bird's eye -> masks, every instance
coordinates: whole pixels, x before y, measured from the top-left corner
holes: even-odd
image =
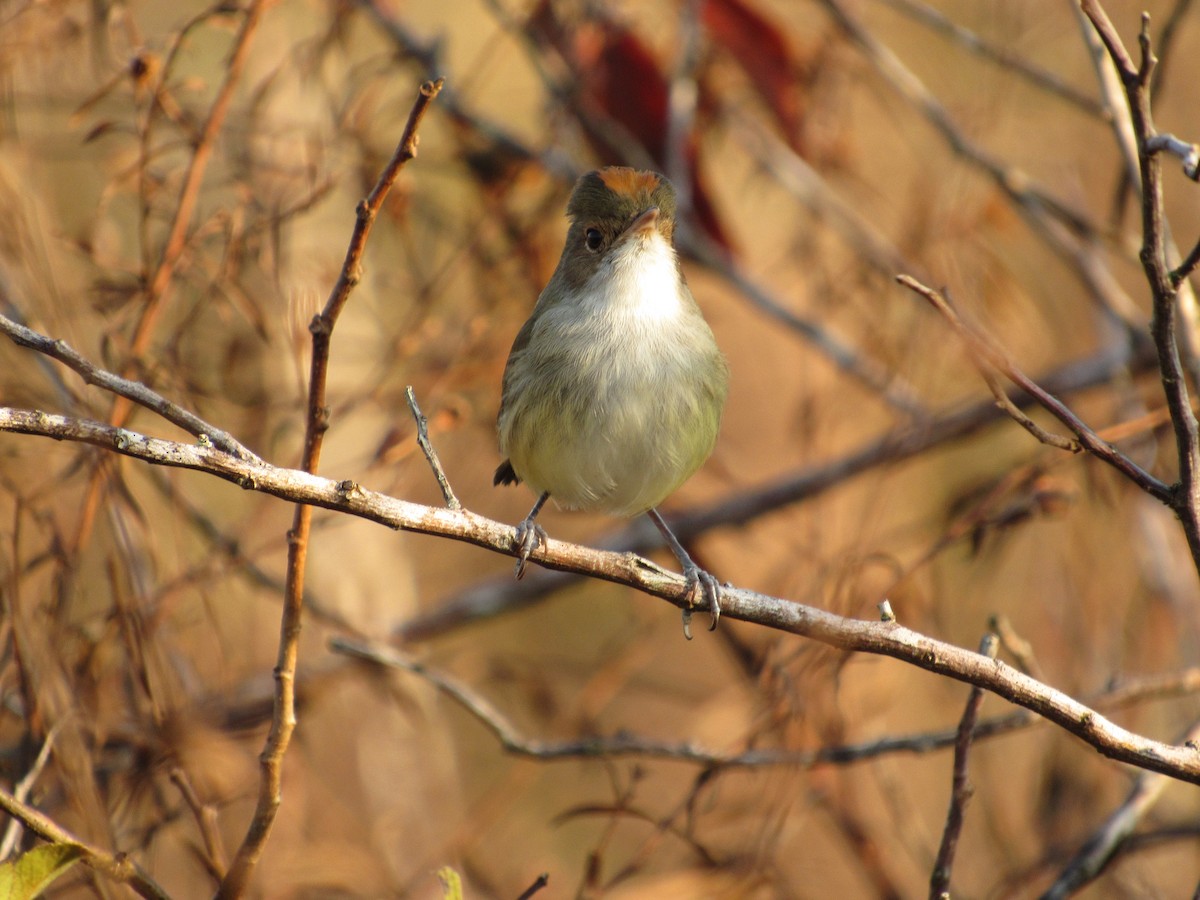
[[[594,252],[599,250],[603,242],[603,235],[597,228],[588,228],[585,233],[585,243],[588,249]]]

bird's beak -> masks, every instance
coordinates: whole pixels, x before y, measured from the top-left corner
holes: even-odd
[[[642,235],[647,234],[655,228],[660,214],[659,208],[655,206],[647,209],[639,214],[626,229],[625,233],[625,237],[631,237],[635,235]]]

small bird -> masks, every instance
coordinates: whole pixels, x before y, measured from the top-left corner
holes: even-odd
[[[561,259],[529,318],[517,334],[505,368],[498,426],[500,451],[507,457],[495,472],[494,485],[525,482],[540,496],[516,531],[517,577],[522,577],[529,555],[547,540],[544,529],[534,521],[549,497],[563,509],[597,511],[626,516],[648,513],[681,564],[690,590],[689,607],[705,598],[715,630],[720,613],[720,586],[716,579],[694,563],[655,508],[695,472],[713,451],[728,390],[729,368],[686,283],[673,244],[677,198],[670,182],[658,173],[611,166],[582,176],[574,187],[566,208],[570,224]],[[684,609],[684,634],[690,639],[690,608]]]

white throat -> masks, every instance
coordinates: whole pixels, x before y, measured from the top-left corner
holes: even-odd
[[[599,307],[598,312],[612,316],[623,316],[643,321],[657,321],[677,318],[683,311],[680,295],[680,283],[675,251],[668,241],[655,229],[642,236],[635,236],[620,245],[592,277],[587,289],[590,301]]]

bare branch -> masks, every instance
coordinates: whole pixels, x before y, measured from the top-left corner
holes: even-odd
[[[723,591],[723,616],[814,639],[843,650],[892,656],[929,671],[983,687],[1062,726],[1110,758],[1200,784],[1200,752],[1149,740],[1122,729],[1073,699],[1000,662],[919,634],[897,624],[851,619],[779,598],[727,586]],[[513,528],[466,511],[427,507],[393,498],[309,473],[247,462],[209,447],[177,444],[95,422],[32,411],[0,407],[0,430],[88,442],[149,463],[195,469],[292,502],[338,510],[404,530],[450,538],[513,556]],[[583,574],[632,587],[685,609],[691,594],[683,577],[632,554],[601,551],[550,539],[530,557],[547,568]]]
[[[287,575],[275,674],[276,690],[272,722],[260,757],[261,779],[256,809],[246,834],[215,896],[221,900],[230,900],[244,895],[251,875],[263,851],[281,802],[283,758],[295,727],[295,674],[298,661],[307,552],[313,508],[304,502],[298,503],[288,538]],[[309,326],[313,339],[302,469],[309,474],[317,471],[328,421],[326,390],[332,332],[338,317],[362,275],[361,260],[373,222],[401,168],[416,156],[419,126],[442,85],[441,79],[423,84],[412,107],[400,141],[369,195],[358,204],[356,222],[338,279],[324,307]],[[346,487],[353,482],[340,482],[339,488],[349,501],[359,493]]]
[[[1170,276],[1173,283],[1178,284],[1182,282],[1190,276],[1200,262],[1200,242],[1199,240],[1186,257],[1175,270],[1171,272]]]
[[[1132,187],[1135,192],[1141,192],[1143,183],[1140,164],[1139,136],[1135,132],[1129,97],[1126,88],[1133,76],[1128,72],[1124,78],[1108,53],[1109,43],[1102,39],[1092,21],[1080,6],[1075,6],[1075,13],[1080,22],[1082,36],[1091,51],[1093,64],[1105,103],[1109,110],[1114,136],[1123,161],[1125,177],[1122,187]],[[1177,299],[1182,321],[1180,350],[1194,389],[1200,385],[1200,332],[1197,328],[1197,299],[1191,285],[1181,279],[1173,279],[1178,291]],[[1164,221],[1164,243],[1170,258],[1178,258],[1179,251]],[[1109,34],[1108,41],[1120,43],[1114,32]],[[1185,171],[1188,172],[1188,158],[1184,154]]]
[[[204,845],[205,855],[202,861],[213,877],[218,882],[227,869],[227,861],[217,819],[217,813],[213,805],[202,800],[185,770],[177,765],[170,768],[169,777],[179,790],[181,795],[194,817]]]
[[[1020,670],[1040,680],[1044,680],[1042,669],[1036,658],[1033,645],[1017,633],[1005,615],[998,614],[989,617],[989,628],[996,636],[1004,650],[1015,659]]]
[[[1144,15],[1138,38],[1142,63],[1136,66],[1098,0],[1080,0],[1082,9],[1096,29],[1121,77],[1137,142],[1142,204],[1142,245],[1139,255],[1153,301],[1151,332],[1157,352],[1162,383],[1174,430],[1180,483],[1167,501],[1181,521],[1195,567],[1200,571],[1200,425],[1192,409],[1177,334],[1178,304],[1178,283],[1167,263],[1168,228],[1164,211],[1159,155],[1150,149],[1156,134],[1152,119],[1149,83],[1155,62],[1151,47],[1148,16]]]

